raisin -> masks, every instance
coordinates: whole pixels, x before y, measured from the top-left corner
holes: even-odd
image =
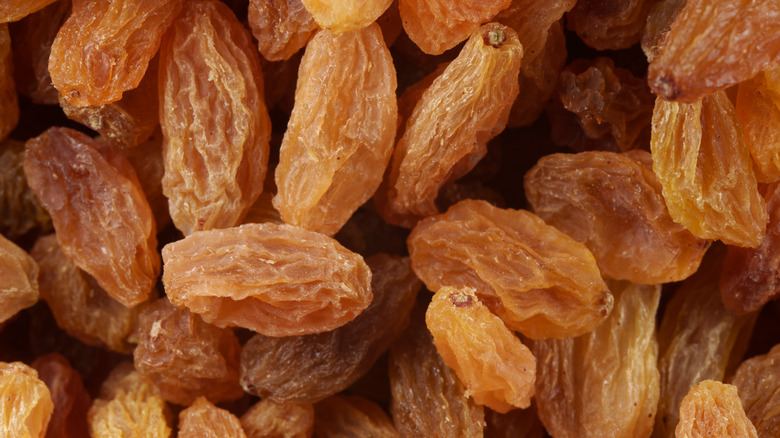
[[[182,411],[179,415],[179,425],[178,438],[246,438],[247,436],[244,431],[238,418],[227,410],[221,409],[212,404],[205,397],[198,397],[192,405]]]
[[[72,13],[60,29],[52,45],[49,63],[49,70],[53,84],[67,102],[74,106],[99,106],[119,100],[124,92],[137,87],[146,71],[148,64],[157,51],[163,34],[181,10],[183,0],[72,0]]]
[[[780,418],[777,414],[780,403],[780,382],[777,364],[780,359],[780,346],[775,346],[766,354],[754,357],[743,362],[737,370],[733,378],[732,384],[738,389],[739,395],[748,418],[757,429],[758,436],[767,437],[780,435]]]
[[[613,298],[602,278],[592,254],[584,245],[543,222],[540,218],[527,211],[496,208],[484,201],[464,200],[453,206],[444,214],[423,220],[414,229],[407,241],[414,271],[430,290],[438,290],[446,286],[476,289],[480,299],[512,329],[534,339],[577,336],[592,330],[606,317],[612,308]]]
[[[387,414],[375,403],[365,398],[358,396],[334,396],[315,404],[315,414],[313,438],[334,438],[338,437],[351,438],[367,437],[378,438],[398,438],[399,436]]]
[[[421,311],[412,313],[412,322],[407,330],[391,348],[388,365],[392,397],[391,412],[395,426],[403,437],[428,437],[432,438],[441,436],[470,438],[474,437],[481,438],[485,422],[483,406],[477,404],[469,397],[466,389],[454,371],[445,364],[433,343],[433,339],[424,322],[424,313]]]
[[[705,380],[693,387],[682,400],[680,407],[680,421],[675,430],[675,437],[691,437],[706,436],[758,438],[757,430],[746,415],[735,386],[711,380]]]
[[[37,358],[31,365],[38,373],[39,379],[45,383],[49,390],[53,404],[53,410],[46,435],[47,438],[78,438],[88,436],[87,412],[91,404],[91,399],[78,372],[74,369],[65,357],[57,353],[51,353]]]
[[[744,129],[746,143],[753,159],[754,169],[759,182],[769,182],[780,181],[780,63],[750,79],[739,84],[737,95],[736,107],[737,115]]]
[[[261,400],[250,408],[240,419],[243,428],[248,438],[310,438],[312,433],[314,422],[314,409],[312,403],[279,403],[269,400]]]
[[[652,62],[658,55],[671,25],[679,14],[685,5],[687,0],[659,0],[650,7],[644,29],[642,32],[641,43],[641,47],[649,62]]]
[[[689,0],[672,24],[659,54],[650,64],[648,70],[648,82],[655,93],[664,99],[692,103],[708,95],[750,78],[780,58],[780,2],[772,0]]]
[[[247,392],[279,402],[316,402],[345,389],[365,374],[378,358],[399,336],[408,324],[409,313],[421,284],[414,274],[408,259],[380,254],[368,258],[367,263],[372,271],[372,289],[374,297],[371,305],[352,321],[332,331],[302,336],[276,338],[256,335],[245,344],[241,357],[241,384]],[[289,364],[296,364],[292,369]]]
[[[165,267],[163,278],[167,295],[173,304],[187,307],[192,311],[201,315],[206,322],[222,327],[230,325],[245,327],[267,336],[287,336],[317,333],[332,330],[352,320],[371,303],[371,271],[360,256],[347,250],[329,237],[294,226],[265,223],[243,225],[235,228],[197,232],[180,241],[166,245],[162,251]]]
[[[486,419],[486,426],[484,432],[484,437],[489,438],[543,438],[546,436],[544,427],[539,419],[535,403],[526,409],[515,409],[503,414],[491,410],[487,410],[485,415]]]
[[[43,134],[27,142],[24,166],[29,185],[52,217],[58,241],[63,252],[81,268],[93,276],[112,297],[129,307],[146,300],[159,276],[160,263],[157,251],[156,230],[151,210],[131,165],[118,151],[100,144],[84,134],[68,128],[52,127]]]
[[[37,231],[42,233],[46,233],[52,230],[51,218],[28,185],[23,166],[24,158],[24,143],[8,139],[0,142],[0,209],[4,214],[0,215],[0,233],[6,237],[13,240],[21,237],[28,233]]]
[[[389,8],[392,0],[301,0],[306,9],[311,13],[317,23],[322,27],[331,31],[335,34],[360,30],[372,24]]]
[[[263,100],[263,81],[259,56],[250,35],[227,6],[216,0],[186,1],[184,9],[164,38],[160,51],[160,118],[164,139],[165,175],[163,181],[163,191],[169,199],[171,216],[176,227],[186,235],[199,230],[231,227],[238,224],[262,191],[269,153],[270,121]]]
[[[640,41],[642,30],[644,29],[649,8],[655,1],[649,0],[580,0],[567,15],[568,27],[576,32],[581,39],[589,46],[601,50],[609,50],[626,49]]]
[[[37,11],[52,3],[57,0],[7,0],[0,3],[0,23],[15,21],[22,19],[28,15]]]
[[[511,0],[492,0],[477,2],[472,2],[465,0],[399,0],[399,10],[405,31],[414,43],[424,52],[428,54],[438,55],[451,48],[475,33],[481,24],[487,22],[500,11],[509,7]]]
[[[412,228],[418,219],[439,213],[435,201],[441,187],[469,172],[486,153],[488,141],[504,129],[510,108],[518,93],[518,75],[523,52],[515,31],[504,25],[492,23],[480,28],[472,35],[459,54],[424,92],[407,122],[405,132],[396,145],[389,171],[376,196],[377,207],[387,223]],[[501,40],[498,48],[489,42]]]
[[[11,241],[0,235],[0,282],[0,323],[7,321],[21,310],[32,306],[39,300],[39,285],[38,281],[39,267],[35,260],[26,252]]]
[[[668,102],[660,98],[656,100],[652,123],[653,127],[651,142],[653,169],[663,188],[663,194],[671,216],[697,236],[704,239],[719,239],[730,245],[757,247],[765,233],[765,227],[768,220],[766,206],[757,189],[757,183],[743,134],[733,106],[724,92],[719,92],[696,103],[690,104]]]
[[[305,46],[318,27],[312,16],[303,5],[302,0],[249,0],[248,23],[257,42],[260,53],[269,61],[279,61],[288,59]]]
[[[46,436],[47,427],[54,408],[50,392],[45,383],[39,379],[36,370],[21,362],[6,363],[0,361],[0,393],[4,394],[0,399],[0,417],[2,421],[0,425],[0,434],[9,437],[41,437]]]
[[[162,179],[164,175],[164,164],[162,148],[162,134],[158,127],[148,139],[137,146],[129,149],[122,150],[123,154],[132,165],[135,170],[140,183],[154,216],[157,230],[161,230],[171,223],[168,202],[162,191]]]
[[[525,176],[525,192],[534,212],[546,222],[586,245],[593,254],[603,276],[614,279],[630,281],[639,284],[653,284],[684,280],[696,271],[709,243],[696,237],[682,226],[674,222],[666,207],[659,182],[650,168],[651,155],[643,150],[624,154],[605,152],[584,152],[576,154],[554,154],[543,157]]]
[[[123,353],[129,353],[133,350],[128,339],[136,327],[137,308],[128,308],[112,298],[108,294],[91,276],[77,267],[61,250],[57,242],[56,235],[40,237],[30,253],[42,269],[39,277],[41,297],[48,304],[58,325],[70,335],[89,345],[104,347]]]
[[[185,406],[192,404],[196,398],[203,396],[214,402],[238,399],[243,393],[238,383],[240,346],[239,341],[230,329],[221,329],[203,322],[201,318],[184,308],[176,308],[165,297],[142,308],[138,316],[138,344],[133,352],[135,368],[145,377],[156,384],[165,400]]]
[[[20,112],[13,72],[13,56],[10,35],[8,25],[4,23],[0,23],[0,141],[6,138],[16,126],[19,120]]]
[[[426,313],[426,324],[433,336],[433,341],[444,362],[454,370],[476,403],[504,413],[515,407],[527,408],[534,393],[534,384],[536,376],[536,360],[530,351],[504,324],[500,319],[490,312],[478,298],[474,289],[444,287],[435,294]]]
[[[610,282],[609,286],[615,296],[615,305],[609,317],[593,331],[579,337],[532,342],[531,346],[538,361],[536,388],[536,400],[540,418],[551,435],[565,437],[583,436],[588,437],[649,437],[653,431],[654,418],[659,397],[659,374],[657,366],[656,315],[661,293],[661,286],[636,285],[626,282]]]
[[[294,106],[281,147],[279,161],[275,174],[278,191],[273,203],[286,222],[329,235],[335,234],[355,210],[373,195],[380,183],[392,151],[397,115],[395,69],[378,24],[372,24],[362,30],[335,35],[326,29],[318,32],[308,44],[300,66]]]

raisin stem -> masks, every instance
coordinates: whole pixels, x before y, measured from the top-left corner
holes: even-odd
[[[484,43],[487,45],[490,45],[495,48],[500,47],[505,40],[506,36],[503,30],[499,29],[495,30],[491,30],[486,32],[483,36]]]

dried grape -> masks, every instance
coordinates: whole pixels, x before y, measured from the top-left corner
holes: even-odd
[[[609,50],[626,49],[640,41],[641,33],[645,26],[648,10],[655,0],[578,0],[576,5],[567,15],[568,27],[576,32],[581,39],[588,45],[599,50]]]
[[[5,0],[0,5],[0,23],[19,20],[30,14],[35,12],[43,8],[57,0]]]
[[[307,11],[311,13],[315,20],[321,27],[329,30],[335,34],[360,30],[372,24],[389,8],[392,0],[301,0]]]
[[[675,430],[675,437],[681,438],[711,436],[723,437],[758,438],[757,430],[746,415],[735,386],[711,380],[705,380],[693,387],[683,399],[680,406],[680,421]]]
[[[0,141],[6,138],[16,126],[19,120],[20,112],[13,72],[13,57],[11,41],[8,25],[4,23],[0,23]]]
[[[234,415],[228,411],[217,407],[204,398],[199,396],[192,405],[182,411],[179,415],[179,425],[178,438],[246,438],[247,436],[243,430],[239,419]]]
[[[51,353],[37,358],[31,365],[38,373],[38,378],[45,383],[49,390],[53,404],[53,410],[45,438],[80,438],[88,436],[87,412],[91,404],[91,398],[85,388],[80,375],[70,364],[65,357],[57,353]]]
[[[51,218],[43,207],[38,199],[28,185],[23,166],[24,158],[24,143],[9,139],[0,142],[0,209],[4,214],[0,216],[0,233],[11,240],[16,239],[30,232],[38,231],[42,233],[46,233],[52,230]]]
[[[38,277],[40,269],[35,260],[25,251],[11,241],[0,235],[0,323],[5,322],[23,309],[33,306],[39,300],[39,288]]]
[[[773,67],[739,84],[737,95],[736,108],[738,118],[744,129],[746,143],[753,159],[754,168],[758,182],[769,182],[780,181],[780,62]]]
[[[260,53],[269,61],[279,61],[288,59],[305,46],[318,27],[312,16],[303,5],[302,0],[249,0],[248,23],[257,42]]]
[[[358,396],[334,396],[315,404],[315,417],[313,438],[358,438],[362,437],[381,438],[398,438],[399,436],[387,414],[375,403],[365,398]]]
[[[269,400],[261,400],[250,408],[240,419],[243,428],[248,438],[310,438],[313,430],[314,420],[314,409],[312,403],[279,403]]]
[[[768,437],[780,435],[780,415],[778,415],[778,406],[780,406],[780,374],[778,370],[778,364],[780,360],[780,346],[775,346],[766,354],[754,357],[743,362],[737,370],[733,378],[732,384],[738,389],[739,395],[748,418],[756,428],[759,436]]]
[[[6,363],[0,362],[0,414],[0,435],[7,437],[32,438],[41,438],[45,436],[52,412],[54,408],[50,392],[45,383],[39,379],[36,370],[21,362]]]

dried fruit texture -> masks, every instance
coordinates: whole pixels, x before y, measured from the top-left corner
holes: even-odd
[[[138,344],[133,352],[135,369],[156,384],[165,400],[184,406],[192,404],[198,397],[203,396],[214,402],[238,399],[243,393],[238,383],[239,375],[239,357],[241,349],[239,341],[230,329],[221,329],[208,324],[185,308],[176,308],[165,297],[142,308],[138,316]]]
[[[31,99],[32,103],[45,104],[59,104],[59,94],[52,84],[48,68],[51,46],[58,31],[70,12],[71,6],[71,0],[58,0],[37,12],[29,15],[20,21],[10,25],[13,43],[13,49],[14,77],[18,91]]]
[[[58,325],[70,335],[89,345],[104,347],[123,353],[130,353],[133,347],[128,340],[136,326],[137,308],[129,308],[110,297],[106,291],[98,285],[96,281],[85,272],[81,270],[61,251],[55,235],[51,234],[38,239],[30,254],[42,269],[39,278],[41,298],[46,301]]]
[[[23,166],[24,158],[24,143],[9,139],[0,142],[0,211],[4,212],[0,217],[0,234],[10,239],[16,239],[32,231],[49,232],[52,228],[51,219],[33,192],[28,185]]]
[[[84,125],[97,132],[113,146],[126,149],[136,146],[148,139],[159,124],[158,109],[158,93],[157,84],[158,80],[157,61],[155,57],[150,63],[146,73],[137,88],[130,90],[124,94],[120,100],[99,106],[86,106],[80,107],[71,105],[64,97],[60,96],[60,105],[68,118]]]
[[[123,150],[123,154],[132,165],[135,170],[144,193],[149,203],[155,219],[156,229],[161,230],[171,223],[169,211],[168,200],[162,192],[162,180],[164,173],[164,164],[162,148],[162,134],[158,128],[152,136],[137,146],[132,148]]]
[[[478,298],[474,289],[444,287],[435,294],[426,313],[426,324],[433,337],[433,341],[444,362],[454,370],[475,402],[502,413],[507,412],[515,407],[527,408],[534,393],[534,384],[536,376],[536,360],[531,352]]]
[[[375,197],[379,211],[388,223],[411,228],[419,219],[438,213],[435,201],[441,187],[469,172],[486,153],[488,141],[504,129],[510,108],[518,94],[518,75],[523,52],[515,31],[504,25],[492,23],[480,28],[472,35],[456,59],[452,61],[424,92],[407,122],[405,132],[396,145],[388,174]]]
[[[13,56],[10,35],[7,24],[0,23],[0,140],[5,139],[8,135],[16,126],[19,120],[19,108],[16,89],[13,74]]]
[[[764,235],[768,218],[765,203],[757,189],[757,183],[749,154],[735,110],[724,92],[719,92],[693,104],[674,103],[658,98],[653,112],[651,146],[653,169],[663,188],[663,194],[672,218],[703,239],[719,239],[730,245],[757,247]]]
[[[708,95],[748,79],[780,59],[780,3],[775,0],[689,0],[672,24],[658,56],[650,63],[648,71],[648,82],[654,93],[665,99],[682,102],[693,103]]]
[[[301,0],[306,9],[312,15],[319,26],[329,30],[335,34],[360,30],[372,24],[389,8],[393,0]]]
[[[365,398],[358,396],[334,396],[315,404],[315,417],[313,437],[318,438],[357,438],[361,437],[384,438],[398,438],[399,436],[387,414],[375,403]]]
[[[171,434],[171,430],[168,424],[169,411],[156,386],[133,369],[132,363],[126,362],[116,367],[102,385],[100,391],[100,397],[94,401],[88,412],[88,421],[90,428],[90,436],[94,438],[168,438]]]
[[[35,12],[43,8],[57,0],[8,0],[2,2],[0,5],[0,23],[15,21],[19,20],[30,14]]]
[[[248,23],[255,38],[258,42],[258,47],[264,58],[270,61],[279,61],[288,59],[294,54],[304,47],[318,27],[312,16],[303,5],[302,0],[249,0]]]
[[[191,406],[182,411],[179,415],[179,425],[178,438],[246,438],[247,436],[244,431],[238,418],[227,410],[221,409],[212,404],[205,397],[198,397]]]
[[[554,154],[543,157],[525,176],[525,194],[535,213],[549,224],[586,245],[593,254],[603,277],[629,281],[639,284],[657,284],[683,280],[695,272],[709,245],[672,220],[663,198],[661,186],[652,171],[650,154],[644,151],[635,151],[624,154],[597,151],[574,154]]]
[[[528,409],[516,409],[503,414],[490,410],[486,410],[486,426],[484,432],[485,438],[543,438],[547,436],[544,427],[539,419],[535,405],[534,403]]]
[[[311,438],[314,422],[314,409],[311,403],[279,403],[269,400],[261,400],[250,408],[240,419],[243,428],[248,438]]]
[[[0,361],[0,419],[0,435],[8,437],[31,438],[43,438],[46,434],[47,429],[53,409],[53,404],[50,392],[45,383],[39,379],[36,370],[21,362],[6,363]]]
[[[241,357],[241,383],[246,392],[279,402],[315,402],[335,394],[351,385],[367,372],[378,358],[397,339],[407,326],[410,312],[421,284],[415,275],[407,258],[379,254],[368,258],[367,262],[372,271],[372,289],[374,297],[370,305],[352,321],[332,331],[304,336],[272,337],[257,335],[245,344]]]
[[[725,307],[733,311],[743,314],[758,310],[767,302],[780,296],[780,183],[776,183],[766,187],[765,196],[769,213],[769,222],[767,226],[766,234],[757,248],[749,248],[729,247],[720,276],[720,289]]]
[[[602,278],[593,256],[584,245],[545,223],[538,217],[527,211],[496,208],[484,201],[464,200],[453,206],[444,214],[421,221],[412,232],[407,241],[414,271],[430,290],[438,290],[446,286],[461,288],[474,288],[482,301],[512,329],[534,339],[572,337],[591,331],[604,320],[612,308],[613,298]]]
[[[410,326],[398,341],[391,347],[388,365],[392,395],[391,412],[395,427],[403,437],[445,437],[481,438],[485,424],[484,409],[469,397],[466,389],[453,370],[446,365],[434,346],[432,336],[425,326],[422,312],[415,312]]]
[[[649,10],[644,30],[642,32],[641,43],[641,47],[647,58],[648,62],[652,62],[658,55],[661,49],[672,24],[688,0],[658,0],[656,3],[652,4]]]
[[[653,431],[654,418],[659,397],[659,372],[657,367],[656,314],[661,293],[661,286],[636,285],[626,282],[609,282],[610,287],[615,296],[615,306],[608,318],[593,331],[579,337],[533,342],[532,348],[538,362],[535,398],[541,421],[553,437],[649,437]]]
[[[124,92],[136,88],[140,83],[150,61],[158,50],[162,36],[181,10],[183,0],[72,0],[72,13],[60,29],[52,45],[49,61],[49,70],[53,85],[71,106],[98,106],[120,100]]]
[[[412,41],[424,52],[428,54],[438,55],[453,47],[478,31],[481,24],[487,22],[499,12],[511,5],[511,0],[491,0],[476,2],[460,0],[453,1],[439,0],[399,0],[399,10],[404,29]]]
[[[738,89],[736,107],[737,115],[744,129],[746,143],[753,159],[754,168],[758,182],[769,182],[780,181],[780,62],[773,67],[740,84]]]
[[[379,25],[372,24],[363,30],[335,35],[327,30],[319,31],[308,44],[299,71],[294,106],[281,147],[279,161],[275,174],[278,191],[273,203],[286,222],[329,235],[335,234],[354,212],[372,196],[381,182],[392,152],[397,115],[395,68],[389,52],[385,45]]]
[[[37,371],[39,379],[45,383],[49,390],[53,404],[53,410],[45,438],[79,438],[88,436],[87,412],[91,404],[91,398],[85,388],[80,375],[70,364],[65,357],[57,353],[51,353],[37,358],[30,366]]]
[[[588,46],[601,50],[615,50],[628,48],[640,41],[642,31],[645,26],[648,11],[653,1],[649,0],[579,0],[572,10],[567,14],[567,21],[569,29],[574,30],[578,35]]]
[[[550,112],[552,128],[551,133],[553,141],[561,145],[566,145],[577,151],[598,149],[618,152],[638,148],[649,149],[650,133],[650,126],[654,105],[654,98],[643,79],[633,76],[630,70],[615,67],[611,58],[600,57],[595,60],[578,60],[566,67],[559,77],[555,105],[559,112]]]
[[[35,260],[26,252],[11,241],[0,235],[0,283],[0,323],[5,322],[21,310],[32,306],[39,300],[39,285],[38,281],[39,267]]]
[[[711,380],[706,380],[698,384],[683,398],[680,408],[680,421],[675,430],[675,437],[688,438],[708,436],[729,437],[758,437],[756,429],[746,415],[735,386]]]
[[[165,175],[163,181],[163,191],[169,199],[171,216],[176,227],[186,235],[194,231],[231,227],[238,224],[262,191],[268,160],[271,125],[263,99],[263,81],[259,56],[249,34],[226,5],[214,0],[189,1],[164,39],[160,52],[160,120],[164,136]]]
[[[41,135],[27,142],[24,169],[30,186],[43,205],[51,215],[59,244],[65,254],[90,275],[115,299],[129,307],[147,300],[160,272],[160,262],[157,250],[156,229],[151,210],[131,165],[117,150],[102,145],[80,132],[67,128],[52,127]]]
[[[241,326],[265,335],[278,337],[317,333],[332,330],[352,320],[369,305],[372,299],[370,269],[360,256],[347,250],[329,237],[294,226],[265,223],[261,224],[248,224],[224,230],[213,230],[194,233],[182,240],[166,245],[162,251],[165,268],[163,278],[167,295],[173,304],[186,307],[202,316],[205,321],[219,327]]]
[[[723,249],[715,246],[704,259],[698,272],[683,282],[666,307],[658,334],[659,354],[658,367],[660,374],[660,394],[655,429],[657,436],[671,437],[678,422],[680,402],[692,386],[706,379],[723,380],[731,361],[740,360],[755,322],[755,315],[739,316],[724,308],[718,290],[718,276],[722,267]]]
[[[780,346],[775,346],[766,354],[754,357],[745,361],[740,365],[731,382],[737,389],[747,416],[757,430],[758,436],[767,437],[780,435],[780,417],[777,412],[780,405],[780,375],[779,371],[780,357]]]

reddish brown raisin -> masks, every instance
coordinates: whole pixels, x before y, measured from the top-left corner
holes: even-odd
[[[375,403],[365,398],[358,396],[334,396],[315,404],[315,417],[313,437],[318,438],[355,437],[390,438],[398,438],[399,436],[387,414]]]
[[[288,59],[294,54],[304,47],[318,27],[312,16],[306,9],[301,0],[249,0],[248,23],[257,42],[260,52],[264,58],[270,61],[279,61]]]
[[[641,33],[644,28],[649,8],[653,4],[654,0],[578,0],[576,5],[567,15],[568,27],[576,32],[583,41],[588,45],[599,50],[609,50],[626,49],[640,41]]]
[[[0,23],[0,141],[6,138],[16,126],[19,120],[20,112],[13,72],[13,56],[11,42],[8,25],[4,23]]]
[[[88,436],[87,412],[91,404],[91,398],[85,388],[80,375],[71,365],[65,357],[57,353],[51,353],[37,358],[31,365],[38,373],[39,379],[44,382],[49,389],[54,407],[45,438],[79,438]]]

